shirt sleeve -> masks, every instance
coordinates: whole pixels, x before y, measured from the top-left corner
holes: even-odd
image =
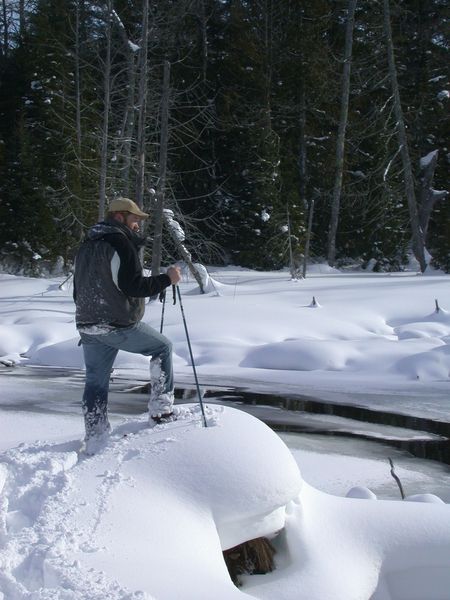
[[[106,238],[117,254],[119,259],[119,264],[117,274],[117,284],[120,290],[128,296],[137,298],[153,296],[158,294],[163,290],[171,285],[171,281],[168,275],[164,274],[147,277],[143,276],[142,270],[137,251],[132,245],[130,241],[122,234],[112,234]]]

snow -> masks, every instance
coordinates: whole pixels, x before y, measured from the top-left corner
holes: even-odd
[[[168,226],[171,230],[173,235],[179,242],[183,242],[185,239],[185,234],[181,226],[174,218],[174,212],[169,209],[164,209],[164,214],[166,222]]]
[[[135,44],[129,40],[128,43],[128,44],[130,48],[133,52],[138,52],[140,50],[140,46]]]
[[[437,76],[428,80],[431,83],[435,83],[440,81],[444,79],[447,79],[447,76],[445,75],[441,75]]]
[[[437,150],[433,150],[426,155],[420,159],[420,166],[421,170],[427,168],[430,163],[437,157],[439,151]]]
[[[112,414],[113,435],[97,455],[87,458],[81,450],[82,417],[66,412],[64,391],[56,376],[45,389],[37,382],[30,398],[22,397],[32,386],[18,368],[14,383],[6,376],[0,397],[0,598],[11,600],[169,600],[253,598],[275,600],[440,600],[450,598],[450,507],[431,491],[415,492],[413,472],[400,467],[395,470],[410,492],[405,501],[381,499],[370,489],[386,477],[387,464],[357,456],[320,454],[311,440],[311,450],[291,448],[256,417],[223,405],[206,404],[207,427],[203,428],[198,405],[185,405],[184,419],[149,429],[146,414],[125,418]],[[450,315],[447,303],[450,278],[445,275],[342,273],[319,264],[301,281],[292,282],[288,272],[260,273],[236,267],[211,271],[211,292],[200,296],[193,281],[184,281],[180,287],[200,381],[239,381],[249,387],[319,393],[359,403],[363,393],[372,406],[383,408],[383,392],[389,388],[392,400],[407,413],[448,418]],[[61,279],[36,279],[0,274],[0,359],[6,364],[82,369],[83,360],[75,328],[70,286],[60,289]],[[276,570],[266,575],[244,576],[241,589],[231,584],[221,551],[260,535],[269,535],[276,550]],[[166,303],[165,332],[174,343],[176,381],[190,381],[192,373],[179,307]],[[148,359],[119,352],[114,376],[148,380]],[[159,328],[160,303],[148,304],[145,319]],[[37,412],[52,399],[54,412]],[[33,400],[35,412],[22,411]],[[434,312],[435,299],[439,299],[440,312]]]

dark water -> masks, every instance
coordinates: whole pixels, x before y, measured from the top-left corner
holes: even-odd
[[[230,387],[207,389],[202,385],[203,400],[209,404],[214,403],[231,406],[254,415],[262,420],[277,432],[306,434],[310,433],[369,440],[387,444],[406,451],[419,458],[431,459],[450,465],[450,421],[421,417],[384,410],[377,410],[353,404],[334,403],[306,396],[278,395],[257,393]],[[196,390],[192,385],[176,389],[176,403],[199,402]],[[149,389],[148,385],[132,387],[134,394],[144,394],[144,408]],[[116,405],[118,409],[126,408],[122,405]]]
[[[295,433],[309,433],[356,438],[382,442],[407,451],[417,457],[435,460],[450,465],[450,422],[406,415],[392,412],[373,410],[353,405],[335,404],[307,397],[283,397],[272,395],[250,393],[242,390],[229,390],[225,393],[219,390],[206,391],[205,399],[208,403],[215,402],[232,406],[253,414],[265,422],[276,431]],[[190,390],[189,395],[194,397],[194,392]]]
[[[283,432],[321,435],[375,441],[405,450],[417,457],[435,460],[450,466],[450,418],[434,418],[397,412],[391,408],[396,406],[396,402],[381,402],[370,407],[353,403],[327,401],[304,395],[259,393],[228,386],[209,386],[203,382],[202,387],[205,402],[228,405],[252,414],[265,422],[276,431]],[[0,368],[0,408],[4,410],[24,410],[36,412],[79,413],[84,377],[83,371],[29,367]],[[141,414],[147,410],[148,385],[112,374],[109,408],[111,413],[121,415]],[[177,403],[198,402],[198,396],[194,386],[187,384],[175,390]]]

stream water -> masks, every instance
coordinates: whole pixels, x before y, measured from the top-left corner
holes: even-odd
[[[205,402],[231,406],[250,413],[264,421],[281,436],[294,453],[300,451],[388,461],[388,457],[393,456],[397,462],[423,472],[427,480],[435,483],[434,493],[438,493],[450,503],[450,413],[446,419],[446,397],[435,398],[439,410],[420,410],[420,398],[414,400],[413,410],[405,410],[405,401],[398,402],[398,398],[373,397],[370,403],[367,397],[355,398],[338,397],[334,400],[332,394],[326,399],[291,393],[280,395],[250,391],[232,386],[221,386],[216,381],[214,385],[201,385]],[[30,367],[0,368],[0,410],[59,414],[80,414],[80,404],[84,375],[82,371]],[[122,374],[112,376],[109,409],[112,415],[129,416],[145,412],[147,407],[148,386]],[[186,383],[176,391],[176,403],[198,402],[197,390],[192,384]],[[305,465],[305,453],[301,463]],[[315,479],[312,471],[310,478]],[[331,490],[333,482],[330,478]]]

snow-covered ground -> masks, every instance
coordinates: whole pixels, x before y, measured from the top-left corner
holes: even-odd
[[[450,384],[450,277],[445,275],[418,276],[414,273],[383,274],[363,273],[340,274],[320,265],[305,281],[291,281],[285,272],[265,273],[227,268],[213,271],[214,282],[208,294],[199,295],[194,283],[183,283],[181,287],[198,372],[205,383],[236,383],[280,391],[361,392],[393,391],[402,394],[406,388],[413,393],[447,392]],[[0,278],[0,360],[29,364],[82,368],[83,362],[74,323],[70,284],[60,291],[59,280],[21,278],[3,274]],[[165,332],[174,344],[177,381],[192,380],[192,373],[179,306],[173,306],[169,297],[165,314]],[[148,359],[120,352],[115,367],[144,380],[148,377]],[[161,306],[156,302],[149,304],[145,319],[159,329]],[[448,415],[449,406],[434,409]],[[435,298],[439,301],[440,311],[435,313]],[[311,306],[313,296],[319,305]]]
[[[292,453],[277,435],[251,415],[212,403],[207,410],[209,428],[202,428],[198,408],[190,406],[190,419],[148,429],[145,416],[115,417],[112,440],[100,454],[87,460],[80,451],[81,419],[63,408],[48,412],[48,402],[64,405],[68,394],[54,378],[51,388],[29,390],[20,376],[3,378],[0,403],[0,600],[198,599],[251,597],[275,600],[441,600],[450,599],[450,507],[433,496],[419,495],[406,502],[373,499],[366,488],[355,489],[347,499],[344,494],[366,470],[364,484],[375,488],[385,476],[378,462],[358,456],[319,454],[312,437],[308,449],[285,436]],[[369,396],[371,408],[390,402],[390,410],[450,421],[450,297],[450,277],[443,275],[337,273],[321,266],[304,281],[292,282],[286,273],[260,273],[237,269],[215,270],[208,294],[199,296],[193,282],[183,282],[181,289],[196,365],[202,384],[238,385],[256,390],[310,394],[348,403]],[[70,287],[59,288],[60,281],[0,275],[0,359],[7,365],[30,365],[82,369],[82,356],[74,324]],[[274,535],[277,568],[272,574],[245,577],[243,588],[235,588],[228,576],[220,550],[260,535]],[[165,332],[174,344],[176,381],[193,381],[179,306],[166,305]],[[148,358],[119,352],[114,376],[143,381],[148,380]],[[147,306],[146,320],[159,329],[160,305],[156,302]],[[416,481],[406,470],[398,471],[405,483]],[[28,399],[33,410],[23,411]],[[435,313],[435,298],[442,309]]]

